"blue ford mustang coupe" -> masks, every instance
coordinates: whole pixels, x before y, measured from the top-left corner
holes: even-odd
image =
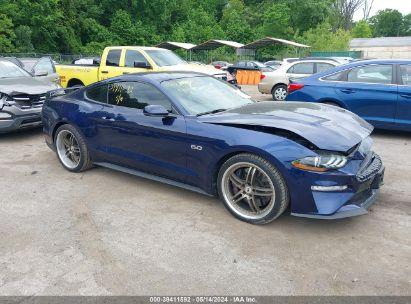
[[[240,90],[219,80],[202,74],[182,72],[132,74],[106,80],[68,93],[63,90],[52,92],[44,104],[42,116],[47,144],[55,151],[62,165],[69,171],[78,172],[88,169],[94,164],[137,175],[211,195],[219,195],[226,208],[238,219],[255,224],[264,224],[276,219],[290,206],[292,215],[312,218],[333,219],[364,214],[369,206],[374,202],[383,179],[384,169],[380,157],[371,150],[372,141],[369,136],[373,128],[361,118],[345,110],[326,105],[307,103],[295,103],[255,102]]]
[[[289,94],[285,100],[292,101],[300,101],[326,103],[347,109],[355,113],[373,125],[378,128],[411,131],[411,60],[366,60],[352,63],[334,68],[297,81],[289,85]]]

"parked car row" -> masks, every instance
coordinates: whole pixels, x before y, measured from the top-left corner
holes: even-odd
[[[217,69],[207,66],[186,63],[172,52],[158,48],[114,47],[105,49],[98,66],[89,64],[57,66],[63,85],[71,89],[58,89],[59,85],[32,70],[36,65],[25,64],[31,73],[7,59],[0,60],[0,130],[7,131],[42,124],[47,144],[55,151],[63,167],[72,172],[81,172],[95,165],[106,167],[181,187],[209,195],[218,195],[229,212],[240,220],[255,224],[264,224],[278,218],[288,207],[295,216],[325,219],[334,219],[365,214],[370,205],[375,201],[384,178],[384,168],[381,158],[373,152],[371,134],[373,127],[367,120],[378,127],[411,125],[410,105],[406,101],[411,95],[410,84],[411,70],[409,61],[364,61],[341,65],[336,60],[307,58],[282,64],[276,71],[257,62],[245,62],[245,67],[262,71],[263,77],[258,89],[274,94],[275,98],[286,102],[256,102],[234,86],[227,84],[227,75],[223,69],[244,67],[243,63]],[[279,85],[288,87],[289,96],[275,94]],[[200,73],[184,69],[200,69]],[[380,115],[390,116],[382,119],[376,119]],[[365,120],[346,109],[361,115]]]

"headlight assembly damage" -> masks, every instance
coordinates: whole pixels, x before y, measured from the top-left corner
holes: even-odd
[[[347,157],[343,155],[335,153],[329,153],[321,151],[316,153],[319,155],[308,157],[293,161],[292,164],[295,167],[302,170],[319,172],[323,172],[334,169],[339,169],[345,166],[347,162]]]
[[[2,110],[4,106],[10,106],[11,103],[9,102],[12,102],[12,99],[6,94],[0,92],[0,110]]]

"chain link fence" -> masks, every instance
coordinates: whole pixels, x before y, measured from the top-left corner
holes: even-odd
[[[73,54],[69,54],[47,53],[38,53],[35,52],[31,53],[0,53],[0,57],[6,57],[27,58],[35,58],[48,57],[52,58],[55,62],[64,64],[71,63],[75,60],[78,59],[86,57],[99,57],[99,55]]]

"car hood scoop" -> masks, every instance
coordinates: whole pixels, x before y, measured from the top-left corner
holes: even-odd
[[[363,119],[352,113],[343,109],[332,106],[317,103],[295,102],[287,102],[283,103],[273,102],[259,102],[228,110],[220,113],[198,117],[201,122],[234,126],[260,126],[280,130],[284,130],[297,134],[312,143],[320,149],[333,151],[346,152],[370,135],[374,128]]]

